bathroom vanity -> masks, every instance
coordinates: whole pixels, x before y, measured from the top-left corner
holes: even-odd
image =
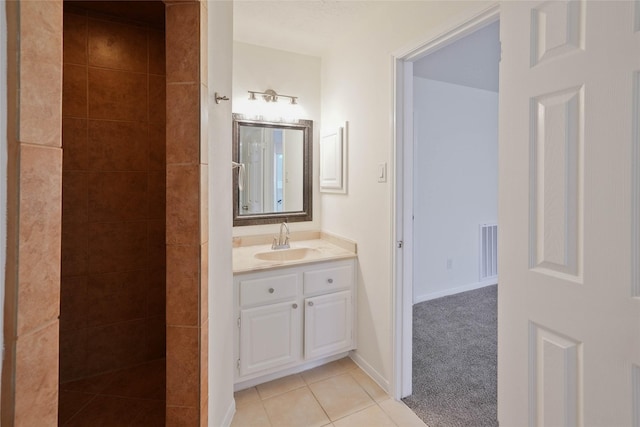
[[[234,344],[236,357],[235,382],[238,389],[316,366],[337,357],[341,357],[356,346],[355,332],[356,262],[356,247],[354,243],[321,233],[307,233],[308,240],[294,240],[289,249],[273,250],[268,243],[243,245],[242,238],[234,243],[234,302],[237,325]]]

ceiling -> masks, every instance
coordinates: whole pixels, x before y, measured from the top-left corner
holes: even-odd
[[[234,5],[234,40],[240,42],[309,55],[319,56],[331,46],[339,41],[341,36],[352,31],[358,24],[387,5],[387,1],[370,1],[300,0],[295,1],[249,0],[235,0]]]
[[[414,76],[456,84],[475,88],[498,92],[499,63],[500,59],[499,22],[496,22],[434,52],[414,63]]]

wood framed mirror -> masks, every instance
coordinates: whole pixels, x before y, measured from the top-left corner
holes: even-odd
[[[312,154],[313,120],[271,121],[248,117],[240,114],[233,114],[233,225],[236,226],[308,221],[312,221]]]

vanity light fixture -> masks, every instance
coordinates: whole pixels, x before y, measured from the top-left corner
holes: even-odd
[[[249,91],[249,100],[257,100],[256,95],[262,95],[262,98],[267,102],[277,102],[279,97],[290,98],[290,103],[294,105],[297,104],[297,97],[295,96],[285,95],[276,93],[273,89],[269,89],[264,92],[256,91]]]

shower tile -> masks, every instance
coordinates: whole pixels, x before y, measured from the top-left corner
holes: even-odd
[[[200,250],[199,246],[191,245],[167,245],[167,265],[172,267],[167,269],[167,283],[166,281],[167,294],[166,309],[168,325],[195,326],[199,326],[198,315],[199,290],[200,286],[199,263]]]
[[[167,244],[195,244],[199,243],[199,219],[200,203],[199,196],[200,180],[199,165],[167,165],[167,191],[166,195],[167,240]]]
[[[87,276],[76,276],[72,277],[61,277],[61,296],[60,319],[60,328],[61,332],[76,330],[86,327],[86,315],[85,311],[88,306],[87,283]]]
[[[147,241],[147,231],[142,222],[122,222],[118,223],[90,223],[88,229],[89,246],[88,257],[88,269],[90,273],[97,273],[122,271],[146,268],[148,264]]]
[[[155,400],[164,400],[165,380],[165,359],[160,359],[155,361],[145,363],[134,367],[126,368],[115,373],[112,380],[109,384],[102,392],[102,394],[119,397],[140,398]]]
[[[164,75],[149,75],[149,123],[164,124],[166,120],[166,79]]]
[[[87,407],[68,422],[64,427],[84,427],[88,426],[103,427],[130,425],[129,423],[123,425],[123,419],[129,420],[133,419],[147,407],[149,402],[142,400],[98,395],[87,406]]]
[[[88,60],[90,66],[136,72],[147,73],[147,32],[145,28],[111,21],[89,18],[88,43]]]
[[[124,321],[144,318],[146,313],[143,308],[145,304],[147,291],[147,270],[138,270],[134,271],[100,274],[93,274],[89,276],[87,290],[87,304],[92,309],[88,311],[86,321],[88,327],[100,326]]]
[[[60,382],[65,383],[71,380],[84,377],[88,374],[87,363],[87,329],[82,329],[78,330],[66,330],[60,337]],[[68,389],[76,391],[87,391],[83,389]]]
[[[15,425],[20,426],[53,425],[57,424],[58,402],[58,381],[59,325],[57,319],[42,329],[20,336],[16,345],[15,390]],[[33,402],[39,402],[35,406]]]
[[[166,328],[165,315],[145,319],[146,320],[146,332],[145,336],[146,344],[146,359],[155,359],[165,357],[166,353]]]
[[[75,118],[65,117],[62,122],[63,132],[63,165],[64,171],[70,171],[87,170],[89,163],[88,158],[87,131],[87,120]]]
[[[20,210],[19,231],[18,298],[20,309],[17,318],[17,334],[20,335],[59,317],[61,237],[61,210],[62,150],[58,148],[38,146],[30,146],[22,144],[20,150]]]
[[[88,103],[89,118],[96,119],[142,121],[147,120],[147,75],[138,73],[94,68],[90,67],[88,75],[89,97]]]
[[[62,226],[61,276],[73,276],[86,274],[88,270],[88,245],[87,224],[75,222],[73,223],[65,222]]]
[[[199,413],[198,408],[194,407],[185,407],[171,406],[167,405],[166,412],[166,425],[169,426],[186,426],[184,427],[198,426],[199,418]]]
[[[151,220],[147,222],[148,233],[149,269],[152,274],[161,274],[163,284],[165,280],[164,276],[166,268],[166,256],[165,233],[165,222],[163,218],[158,220]]]
[[[104,372],[110,370],[118,369],[144,361],[145,349],[145,320],[134,320],[136,321],[123,322],[105,326],[88,329],[87,338],[87,348],[88,372],[93,373]]]
[[[200,37],[199,6],[198,2],[184,2],[167,4],[166,11],[166,33],[172,35],[166,39],[166,56],[172,60],[167,61],[166,68],[167,82],[197,82],[199,78],[199,52],[200,48],[199,41]]]
[[[200,97],[199,84],[168,84],[166,97],[168,108],[166,120],[167,124],[167,141],[171,141],[166,147],[166,160],[168,164],[200,164]]]
[[[148,211],[147,218],[155,220],[164,220],[166,209],[166,173],[163,171],[151,171],[147,173],[148,185]]]
[[[199,328],[195,328],[168,326],[167,329],[167,406],[179,406],[197,408],[199,401]]]
[[[66,223],[70,222],[85,223],[88,221],[88,196],[89,192],[88,173],[83,171],[64,171],[62,182],[62,220]]]
[[[133,419],[132,424],[136,426],[165,426],[165,405],[164,401],[146,401],[143,408]],[[175,424],[166,424],[170,426]]]
[[[87,117],[87,70],[86,66],[69,64],[64,64],[63,80],[62,103],[62,114],[67,117],[71,116],[81,118]]]
[[[86,16],[78,14],[65,12],[63,20],[63,30],[64,34],[63,41],[63,59],[64,63],[70,63],[83,65],[87,65],[87,20]]]
[[[147,218],[148,197],[147,182],[147,172],[141,171],[139,172],[92,172],[89,176],[89,217],[92,222],[105,221],[143,220]]]
[[[149,42],[149,74],[165,75],[165,32],[159,31],[150,28],[148,32]]]
[[[148,133],[149,148],[148,152],[149,156],[148,164],[151,171],[165,171],[166,167],[166,142],[165,125],[164,124],[149,124]]]
[[[88,120],[88,151],[90,168],[94,171],[143,171],[147,170],[148,152],[147,123],[98,120]]]
[[[61,147],[61,106],[60,101],[62,97],[62,54],[63,42],[62,38],[63,20],[62,1],[36,2],[38,1],[20,3],[19,47],[20,51],[19,135],[21,142],[57,147]]]
[[[93,399],[95,395],[79,392],[61,390],[59,394],[58,426],[63,426],[67,421],[81,410]]]

